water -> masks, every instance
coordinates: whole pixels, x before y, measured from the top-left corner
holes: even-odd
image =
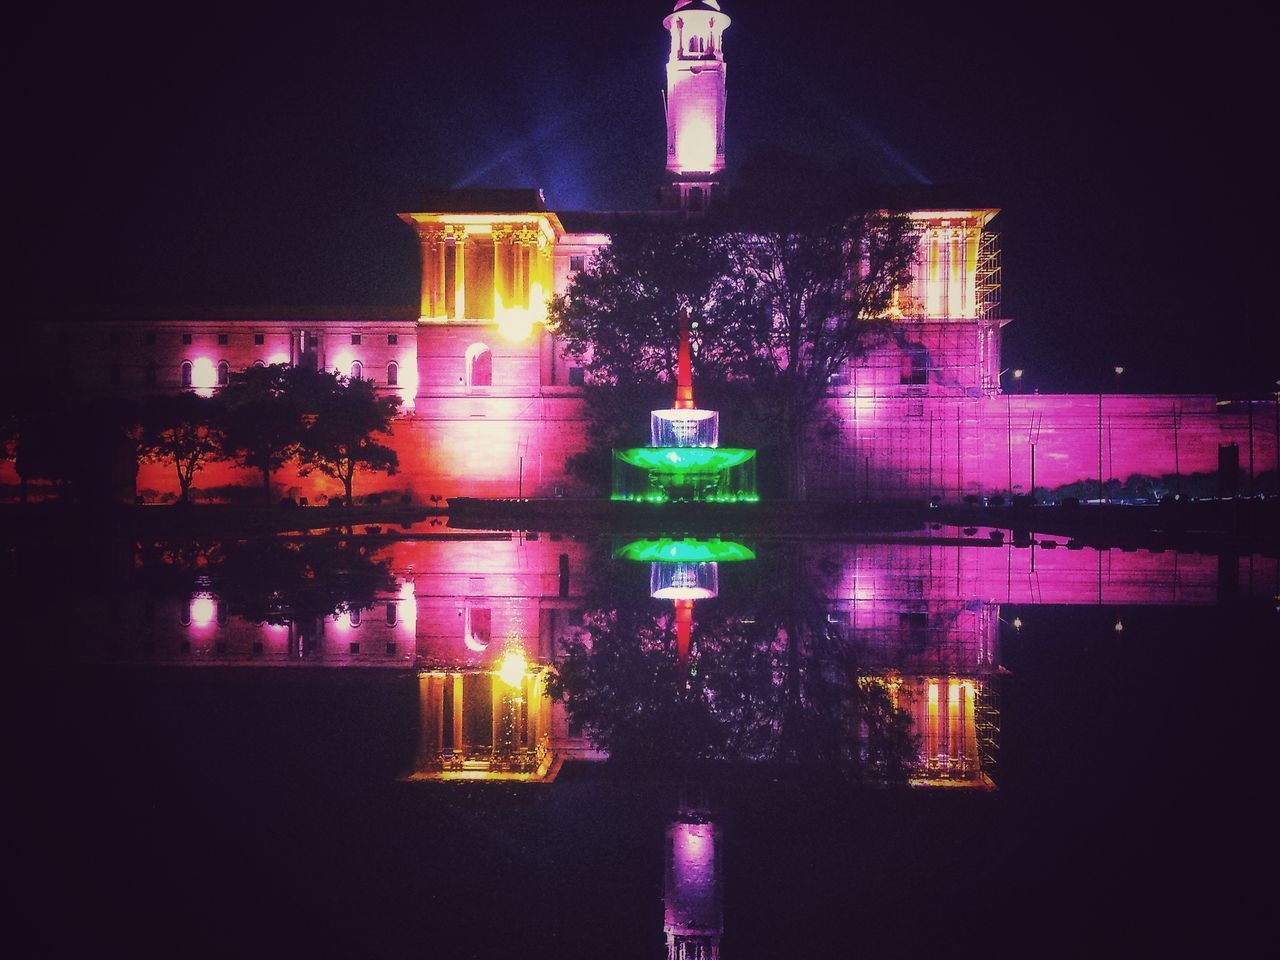
[[[1275,842],[1265,820],[1278,577],[1276,558],[1018,547],[948,529],[879,534],[865,542],[754,541],[681,555],[687,566],[655,569],[620,538],[446,533],[406,540],[304,535],[256,542],[121,543],[108,538],[6,545],[14,893],[25,954],[60,955],[96,946],[141,956],[236,955],[665,956],[669,943],[734,956],[1074,953],[1116,945],[1231,947],[1262,921]],[[680,657],[680,618],[688,621],[688,659]]]

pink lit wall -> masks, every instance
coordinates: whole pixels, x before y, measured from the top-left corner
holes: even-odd
[[[831,498],[959,497],[1030,492],[1032,448],[1035,444],[1035,484],[1041,490],[1098,479],[1101,436],[1101,477],[1122,482],[1136,474],[1158,478],[1168,475],[1216,474],[1220,445],[1235,443],[1239,450],[1242,483],[1247,490],[1251,451],[1254,477],[1277,469],[1275,401],[1254,402],[1252,432],[1245,403],[1221,407],[1212,396],[1136,395],[1103,394],[1100,423],[1098,394],[1005,396],[941,397],[843,396],[828,401],[835,429],[829,437],[814,444],[810,476],[810,491]]]

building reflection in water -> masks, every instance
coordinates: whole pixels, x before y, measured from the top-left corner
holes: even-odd
[[[677,817],[666,827],[663,884],[663,924],[668,960],[718,960],[721,935],[724,931],[721,851],[722,847],[721,833],[705,804],[682,804]]]
[[[259,667],[315,666],[406,671],[418,684],[421,727],[413,779],[553,779],[564,760],[607,758],[569,707],[549,694],[551,671],[569,645],[588,640],[583,611],[599,607],[600,595],[589,595],[602,578],[658,610],[663,599],[696,589],[724,637],[748,628],[749,617],[735,612],[734,584],[717,565],[727,559],[751,561],[753,552],[726,541],[633,541],[617,556],[652,563],[648,585],[632,563],[611,563],[599,543],[550,536],[501,534],[374,544],[306,537],[306,543],[273,542],[267,553],[244,556],[229,547],[169,550],[151,544],[138,550],[126,588],[114,590],[97,628],[86,622],[92,658],[169,664]],[[909,778],[917,784],[991,787],[998,744],[1001,604],[1207,604],[1223,599],[1221,591],[1269,595],[1277,591],[1275,559],[1087,549],[1035,550],[994,543],[977,546],[943,538],[905,537],[898,542],[767,545],[762,549],[789,552],[785,568],[823,603],[826,631],[847,649],[862,691],[874,687],[909,719],[915,747]],[[673,663],[689,654],[676,617],[667,617]],[[694,672],[699,669],[698,625],[692,625]],[[657,555],[665,546],[681,554],[665,565]],[[848,728],[843,735],[856,740],[868,731]],[[784,583],[781,596],[800,589]]]

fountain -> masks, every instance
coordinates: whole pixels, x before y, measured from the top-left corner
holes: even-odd
[[[696,408],[693,397],[689,321],[687,311],[682,309],[680,317],[680,337],[678,351],[678,380],[674,407],[651,411],[651,441],[648,447],[613,450],[612,500],[644,502],[757,502],[755,449],[719,447],[719,415],[717,411]]]
[[[654,540],[638,540],[627,543],[613,550],[615,558],[650,563],[650,597],[674,602],[678,660],[682,665],[688,663],[692,633],[693,606],[695,601],[717,597],[719,589],[719,562],[755,560],[755,552],[740,543],[715,539],[706,540],[661,538]]]

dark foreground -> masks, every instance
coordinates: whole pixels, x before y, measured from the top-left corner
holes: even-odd
[[[415,701],[412,673],[79,667],[55,657],[56,614],[9,633],[17,661],[6,670],[11,794],[8,901],[17,919],[15,956],[126,955],[138,957],[216,956],[662,957],[662,832],[683,784],[672,771],[570,765],[553,785],[411,784],[397,780],[412,761]],[[1112,631],[1114,609],[1006,608],[1028,620],[1020,635],[1006,632],[1000,790],[995,794],[840,786],[811,771],[718,771],[703,778],[724,835],[724,957],[909,956],[940,949],[948,956],[1073,955],[1125,945],[1145,955],[1168,946],[1223,953],[1248,940],[1270,914],[1268,871],[1276,856],[1265,732],[1271,728],[1276,613],[1264,602],[1241,608],[1126,609],[1123,638]]]

